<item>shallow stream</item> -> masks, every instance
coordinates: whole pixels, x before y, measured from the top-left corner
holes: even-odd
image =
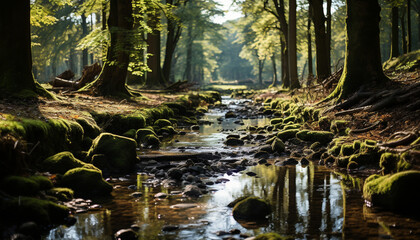
[[[70,227],[61,226],[52,230],[46,239],[111,239],[118,230],[128,228],[134,224],[139,228],[139,239],[219,239],[230,237],[241,239],[240,234],[217,236],[222,231],[228,232],[233,229],[239,229],[242,234],[253,236],[263,232],[274,232],[300,239],[420,239],[420,221],[366,206],[361,196],[362,180],[340,173],[335,173],[330,169],[311,163],[307,166],[277,166],[273,164],[262,164],[247,168],[258,175],[253,177],[240,173],[215,175],[203,178],[203,181],[214,182],[218,179],[224,183],[208,185],[208,193],[197,199],[184,198],[179,192],[182,188],[164,188],[145,174],[134,175],[120,178],[113,182],[114,188],[112,198],[94,201],[104,206],[100,211],[76,214],[77,223]],[[186,131],[186,135],[179,135],[160,149],[161,153],[186,152],[215,152],[234,153],[224,159],[240,157],[254,147],[253,143],[240,147],[226,147],[223,142],[228,134],[236,133],[248,125],[266,125],[270,119],[263,118],[241,119],[242,125],[235,122],[237,118],[220,120],[228,110],[237,111],[243,107],[245,101],[223,98],[223,103],[229,107],[225,109],[212,109],[201,119],[213,123],[206,125],[200,125],[200,131]],[[232,209],[226,206],[233,200],[244,195],[254,195],[268,200],[272,204],[273,212],[266,222],[237,222],[232,215]],[[171,196],[166,199],[154,199],[154,193],[166,192]],[[129,195],[135,191],[143,192],[143,196],[136,198]],[[269,159],[271,163],[279,159]]]

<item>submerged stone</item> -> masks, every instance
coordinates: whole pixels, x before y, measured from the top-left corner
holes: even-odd
[[[265,217],[271,213],[271,208],[269,204],[264,200],[256,197],[249,197],[242,200],[237,203],[236,204],[233,209],[233,214],[234,218],[245,220],[261,220],[265,219]]]

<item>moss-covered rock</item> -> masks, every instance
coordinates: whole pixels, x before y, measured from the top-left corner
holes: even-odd
[[[318,124],[321,129],[327,131],[325,130],[330,130],[331,122],[330,118],[329,118],[325,116],[326,117],[322,117],[318,120]]]
[[[135,129],[131,129],[122,134],[122,136],[136,140],[137,133],[136,135],[137,130]]]
[[[291,124],[289,125],[285,125],[282,130],[297,129],[299,129],[303,126],[300,124]]]
[[[288,130],[280,131],[277,135],[277,137],[283,141],[287,141],[289,139],[296,137],[296,134],[300,131],[297,129],[292,129]]]
[[[283,119],[281,118],[273,118],[275,119],[271,119],[270,122],[271,125],[275,125],[281,123],[283,123]]]
[[[249,220],[261,220],[265,219],[265,217],[271,213],[271,209],[270,204],[265,201],[265,200],[255,197],[249,197],[239,202],[234,206],[233,211],[233,216],[238,219]]]
[[[92,117],[94,118],[98,125],[102,127],[106,133],[107,132],[117,134],[122,134],[126,132],[131,129],[137,129],[142,128],[146,126],[146,119],[143,112],[135,112],[128,114],[122,114],[100,113],[92,113]]]
[[[281,153],[285,151],[285,146],[284,142],[280,139],[276,137],[275,136],[275,140],[274,138],[271,144],[271,148],[273,152]]]
[[[318,151],[322,146],[323,145],[319,142],[313,142],[315,143],[311,144],[310,149],[314,151]]]
[[[397,163],[399,160],[399,155],[394,153],[383,153],[380,158],[379,166],[381,167],[384,174],[388,174],[395,171],[397,164]]]
[[[87,159],[91,161],[93,155],[98,154],[103,154],[107,157],[108,163],[106,169],[113,172],[126,173],[130,172],[134,170],[134,166],[137,162],[136,149],[136,142],[132,139],[108,133],[102,133],[94,140],[91,148],[88,153]]]
[[[354,152],[353,144],[344,144],[341,146],[340,155],[343,156],[351,156]]]
[[[100,171],[91,169],[80,168],[76,168],[68,171],[63,175],[61,186],[69,188],[74,190],[75,195],[80,196],[88,196],[105,195],[109,195],[112,190],[112,186],[106,182],[104,180]]]
[[[380,176],[372,176],[366,179],[363,190],[363,196],[374,205],[380,206],[391,210],[400,211],[416,215],[420,214],[420,205],[418,204],[420,201],[420,185],[418,184],[420,181],[420,171],[415,171],[411,170],[398,173],[392,175]]]
[[[47,191],[48,196],[49,195],[55,197],[59,200],[64,202],[69,201],[74,198],[74,192],[72,189],[66,188],[53,188]]]
[[[296,137],[302,140],[312,142],[319,142],[323,144],[330,142],[334,137],[334,135],[332,132],[324,131],[315,131],[303,130],[296,133]]]
[[[149,134],[145,136],[143,142],[142,140],[142,144],[144,147],[156,149],[159,148],[160,142],[159,138],[155,135],[153,134]]]
[[[295,116],[290,116],[288,117],[287,117],[283,119],[283,123],[293,122],[297,122],[297,119],[299,119]]]
[[[348,171],[349,170],[356,169],[359,167],[358,163],[354,161],[349,161],[348,165],[347,166]]]
[[[94,169],[98,170],[96,167],[91,164],[86,163],[75,158],[73,154],[71,152],[65,151],[66,152],[61,152],[49,157],[42,162],[40,166],[40,167],[42,171],[46,171],[52,173],[56,173],[63,174],[67,172],[69,170],[74,168],[83,167],[89,169]]]
[[[32,196],[37,195],[39,191],[51,189],[53,185],[50,180],[46,177],[42,176],[32,176],[28,177],[18,176],[8,176],[1,181],[0,188],[3,191],[11,195],[16,196]]]
[[[269,233],[265,233],[257,235],[253,240],[290,240],[294,239],[294,238],[283,236],[280,235],[276,233],[271,232]]]
[[[81,117],[76,119],[76,122],[79,123],[82,127],[84,131],[84,137],[95,138],[101,133],[101,129],[97,124],[93,118],[87,118]]]
[[[6,199],[0,199],[0,216],[6,220],[8,224],[17,223],[22,223],[30,221],[45,225],[52,224],[60,224],[64,223],[65,218],[69,215],[69,210],[66,206],[59,205],[53,202],[30,197],[22,196],[18,198]]]
[[[163,104],[172,109],[175,115],[180,115],[185,116],[187,112],[187,108],[182,103],[176,102],[171,102],[169,103],[165,103]]]
[[[166,126],[161,128],[160,128],[156,130],[156,133],[161,136],[172,136],[177,133],[174,127],[170,126]]]
[[[159,128],[167,127],[168,126],[172,126],[172,125],[171,121],[170,121],[166,119],[159,119],[154,122],[154,126],[157,126]]]
[[[349,123],[349,122],[345,120],[333,120],[331,123],[330,127],[330,131],[341,136],[347,135],[346,132],[347,127]]]
[[[348,156],[342,156],[335,159],[335,165],[342,168],[346,168],[348,165],[350,161],[349,162],[350,157]]]
[[[360,149],[361,145],[361,141],[359,140],[355,140],[353,143],[353,149],[356,151]]]

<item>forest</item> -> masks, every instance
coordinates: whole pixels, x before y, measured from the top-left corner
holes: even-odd
[[[61,0],[22,0],[9,2],[0,9],[0,229],[2,239],[256,239],[420,239],[420,0]]]

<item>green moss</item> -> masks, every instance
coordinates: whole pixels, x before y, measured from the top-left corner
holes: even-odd
[[[326,117],[321,117],[318,121],[318,123],[319,127],[323,130],[330,130],[331,122],[330,118],[329,118],[325,116]]]
[[[131,129],[122,134],[122,136],[133,139],[135,140],[136,138],[136,134],[137,130],[135,129]]]
[[[276,137],[275,138],[271,144],[272,151],[275,152],[280,153],[284,152],[285,148],[285,145],[282,140]]]
[[[96,137],[101,133],[101,129],[93,119],[83,118],[84,117],[76,119],[76,122],[80,124],[84,131],[84,137],[88,137],[92,138],[92,139]]]
[[[323,144],[330,142],[333,139],[334,135],[333,133],[326,131],[315,131],[303,130],[296,133],[296,137],[302,140],[312,142],[319,142]]]
[[[348,156],[352,155],[354,151],[353,146],[352,144],[344,144],[341,146],[340,155],[343,156]]]
[[[137,141],[140,141],[138,142],[142,143],[146,140],[145,139],[146,136],[151,134],[152,135],[157,136],[157,135],[154,131],[153,129],[147,128],[141,128],[143,129],[138,129],[136,133],[136,137]]]
[[[378,153],[374,151],[369,151],[371,152],[364,152],[356,154],[351,155],[350,157],[350,161],[356,162],[360,166],[370,165],[374,165],[378,166],[379,157]]]
[[[159,135],[163,135],[165,134],[169,136],[174,136],[172,135],[176,134],[176,129],[175,131],[174,127],[170,126],[166,126],[161,128],[157,130],[156,129],[156,133]]]
[[[283,123],[283,119],[281,118],[273,118],[275,119],[271,119],[270,123],[271,125],[275,125]]]
[[[165,103],[163,104],[172,109],[175,115],[180,115],[185,116],[185,115],[187,112],[187,108],[181,103],[176,102],[173,102],[169,103]]]
[[[289,124],[291,125],[287,125],[283,127],[283,130],[295,129],[299,129],[303,126],[300,124]]]
[[[26,197],[21,197],[17,198],[9,199],[5,200],[1,200],[0,209],[0,215],[7,218],[8,224],[15,223],[19,223],[31,221],[41,224],[47,225],[48,224],[60,224],[64,223],[64,219],[69,215],[69,209],[66,207],[47,200],[41,200],[36,198]]]
[[[372,146],[376,146],[377,142],[374,140],[367,139],[367,141],[366,139],[364,143],[367,145]]]
[[[42,179],[38,177],[36,178],[31,177],[13,176],[9,176],[5,178],[4,178],[0,185],[2,190],[7,193],[16,196],[33,196],[37,194],[41,189],[41,183],[42,185],[42,190],[49,186],[52,187],[52,184],[47,178],[43,177]],[[45,181],[49,181],[49,184],[45,183]]]
[[[420,172],[411,170],[381,177],[376,176],[366,179],[363,191],[363,196],[374,205],[380,206],[391,210],[400,211],[416,215],[420,214],[420,205],[418,204],[420,201],[420,192],[418,188],[420,180]]]
[[[376,141],[370,140],[365,140],[365,141],[361,143],[360,148],[360,152],[367,152],[374,151],[378,151],[378,147],[376,145]]]
[[[112,186],[103,180],[101,172],[97,170],[81,168],[76,168],[68,171],[63,175],[62,182],[62,186],[72,189],[77,196],[88,196],[105,195],[109,195],[112,190]]]
[[[347,163],[347,168],[348,170],[353,169],[357,169],[359,166],[357,162],[353,161],[349,161],[348,165]]]
[[[276,233],[271,232],[269,233],[265,233],[257,235],[255,238],[252,239],[256,240],[288,240],[293,239],[293,238],[282,236]]]
[[[40,192],[41,191],[42,191],[50,189],[54,186],[53,185],[51,181],[48,177],[38,175],[34,175],[29,177],[28,178],[34,181],[38,184]]]
[[[332,155],[337,157],[340,153],[341,149],[341,145],[338,145],[334,146],[332,148],[328,149],[328,153]]]
[[[107,164],[108,166],[107,170],[114,171],[112,172],[128,173],[134,170],[134,166],[137,162],[136,149],[137,143],[132,139],[108,133],[102,133],[94,140],[92,146],[89,151],[87,157],[88,160],[91,161],[93,155],[98,154],[104,154],[108,160]]]
[[[160,128],[162,128],[168,126],[172,126],[172,124],[169,120],[165,119],[159,119],[154,122],[154,126],[156,126]]]
[[[40,167],[42,171],[46,171],[52,173],[56,173],[63,174],[69,170],[74,168],[83,167],[89,169],[96,169],[97,171],[97,168],[91,164],[86,163],[75,158],[73,154],[70,152],[64,151],[66,152],[61,152],[49,157],[42,162],[40,166]]]
[[[346,156],[344,156],[336,158],[336,160],[335,165],[342,168],[347,168],[347,164],[348,165],[350,161],[349,162],[350,157]]]
[[[320,109],[315,109],[313,112],[312,117],[313,121],[319,121],[319,118],[321,114]]]
[[[399,155],[394,153],[383,153],[380,158],[379,166],[381,167],[383,172],[386,174],[393,172],[396,170],[398,159],[399,161]]]
[[[283,141],[287,141],[289,139],[296,137],[296,134],[300,131],[297,129],[292,129],[288,130],[282,131],[277,134],[277,137]]]
[[[251,220],[261,220],[265,219],[266,216],[271,213],[271,208],[269,204],[265,201],[262,199],[255,197],[249,197],[239,202],[234,206],[233,211],[233,216],[238,219]]]
[[[74,198],[74,191],[68,188],[53,188],[48,191],[47,190],[47,194],[57,198],[59,200],[64,202],[69,201]]]
[[[287,117],[283,119],[283,123],[294,122],[296,122],[297,119],[296,116],[291,116]]]
[[[353,143],[353,148],[355,151],[360,149],[361,145],[361,141],[359,140],[355,140]]]
[[[305,122],[308,121],[313,120],[312,116],[313,117],[314,108],[312,107],[307,107],[305,108],[304,109],[302,115],[303,118]]]
[[[331,123],[330,127],[330,131],[341,136],[347,135],[346,133],[346,129],[349,123],[348,121],[344,120],[333,120]]]
[[[144,141],[141,143],[146,147],[155,148],[159,148],[160,142],[159,138],[156,136],[152,134],[149,134],[144,137]]]

